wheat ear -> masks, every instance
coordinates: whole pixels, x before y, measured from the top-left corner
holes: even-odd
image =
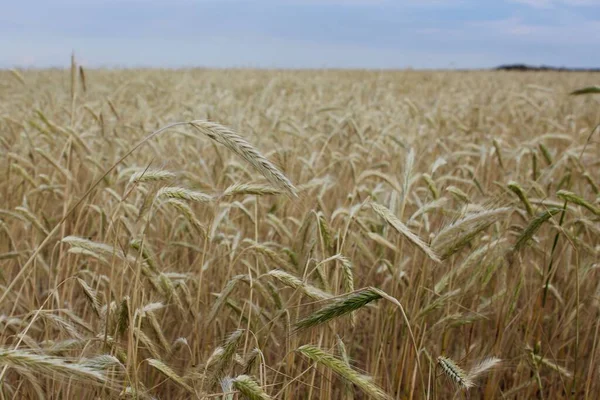
[[[286,176],[281,172],[255,148],[242,137],[225,126],[212,122],[201,120],[196,120],[189,123],[197,130],[211,139],[223,145],[249,163],[256,171],[260,173],[274,186],[281,189],[293,197],[297,197],[297,190]]]
[[[310,345],[304,345],[297,349],[298,352],[314,362],[331,370],[347,381],[351,382],[357,386],[368,395],[379,400],[388,400],[392,398],[380,388],[372,382],[372,378],[371,377],[360,374],[343,361],[317,347]]]
[[[461,388],[468,389],[474,386],[474,382],[470,378],[467,372],[466,372],[461,368],[451,359],[443,356],[439,356],[437,360],[440,367],[446,376],[447,376]]]
[[[322,324],[333,319],[350,313],[363,307],[373,301],[380,299],[382,297],[379,291],[373,288],[368,288],[352,293],[337,299],[330,304],[324,307],[305,318],[299,321],[295,325],[295,329],[298,330],[309,328]]]
[[[397,232],[401,234],[416,246],[432,260],[440,264],[441,261],[438,255],[423,241],[403,224],[398,217],[397,217],[387,208],[371,201],[370,205],[374,211],[394,228]]]
[[[240,375],[233,379],[232,386],[249,400],[270,400],[271,398],[260,386],[254,379],[247,375]]]

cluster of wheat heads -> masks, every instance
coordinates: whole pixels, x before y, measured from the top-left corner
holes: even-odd
[[[133,70],[118,71],[84,70],[73,65],[71,71],[0,71],[0,345],[0,397],[5,398],[218,398],[222,399],[457,398],[595,398],[600,389],[598,370],[600,224],[599,220],[600,150],[594,129],[600,120],[598,97],[568,97],[573,89],[595,84],[596,75],[583,73],[436,72]]]

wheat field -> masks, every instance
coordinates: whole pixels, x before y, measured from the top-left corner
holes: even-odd
[[[0,398],[279,399],[595,399],[600,391],[598,362],[600,271],[600,96],[569,96],[572,90],[598,83],[598,74],[546,72],[292,71],[244,70],[84,70],[73,63],[70,70],[0,71]]]

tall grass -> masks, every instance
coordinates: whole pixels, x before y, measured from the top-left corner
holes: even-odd
[[[594,74],[584,73],[289,71],[131,70],[113,71],[81,69],[73,59],[71,71],[0,71],[0,194],[0,395],[4,398],[206,398],[305,399],[596,398],[599,391],[598,261],[600,257],[600,150],[595,132],[599,117],[598,97],[568,96],[575,88],[596,85]]]

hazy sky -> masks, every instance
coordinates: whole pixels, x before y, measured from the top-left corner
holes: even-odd
[[[0,16],[0,67],[27,66],[63,66],[68,64],[71,51],[75,50],[78,60],[85,66],[162,66],[266,67],[463,68],[491,67],[504,63],[520,62],[580,67],[600,67],[600,0],[344,0],[34,0],[3,1]]]

